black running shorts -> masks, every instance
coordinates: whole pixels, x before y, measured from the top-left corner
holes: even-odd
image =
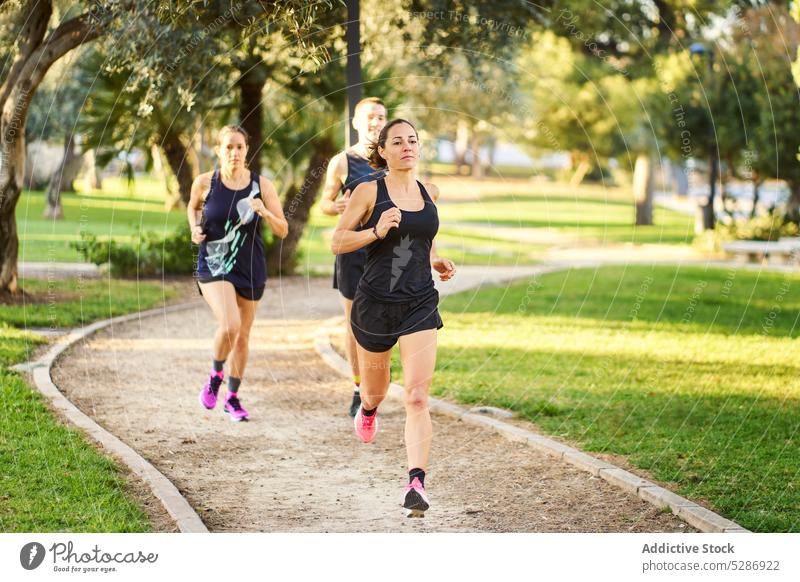
[[[355,296],[361,276],[363,275],[366,261],[366,249],[360,249],[351,253],[341,254],[336,256],[334,273],[333,278],[333,288],[338,289],[343,297],[352,301]]]
[[[384,352],[391,349],[402,336],[429,329],[441,329],[443,325],[438,309],[439,296],[437,290],[422,299],[405,302],[383,302],[375,300],[359,290],[355,295],[351,313],[351,324],[354,336],[360,346],[369,352]]]
[[[265,285],[257,287],[241,286],[234,286],[236,293],[241,297],[247,300],[254,301],[259,301],[263,296],[265,289]],[[207,283],[219,281],[225,281],[224,277],[213,277],[213,278],[197,280],[199,293],[202,295],[202,290],[200,287],[199,283]]]

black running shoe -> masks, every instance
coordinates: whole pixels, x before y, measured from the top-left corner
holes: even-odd
[[[407,517],[424,517],[425,511],[429,509],[430,504],[424,488],[419,479],[415,476],[411,483],[405,487],[403,507],[406,511]]]

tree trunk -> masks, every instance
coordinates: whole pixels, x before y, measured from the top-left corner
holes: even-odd
[[[592,166],[588,159],[583,154],[577,153],[572,153],[573,167],[575,167],[575,171],[570,180],[569,185],[574,187],[580,185],[586,176],[592,168]]]
[[[751,218],[755,218],[757,211],[757,205],[759,204],[760,196],[760,188],[763,183],[763,180],[759,179],[758,176],[754,176],[752,181],[753,191],[752,206],[750,216]]]
[[[335,146],[333,140],[327,136],[323,136],[313,141],[312,152],[302,185],[299,189],[291,185],[287,192],[283,207],[289,228],[288,236],[282,240],[276,239],[269,249],[267,259],[268,270],[271,275],[282,274],[288,275],[295,273],[297,266],[297,250],[310,214],[310,210],[315,202],[325,175],[328,162],[335,152]]]
[[[162,182],[166,194],[165,199],[165,209],[169,211],[180,207],[180,193],[175,191],[171,178],[171,174],[165,169],[162,156],[162,149],[156,144],[152,144],[150,153],[152,160],[152,173],[154,178],[158,181]]]
[[[643,154],[639,154],[636,159],[633,178],[633,190],[635,205],[635,224],[638,226],[653,224],[653,205],[654,177],[652,165],[652,161],[648,155]]]
[[[165,186],[169,192],[170,187],[168,183],[168,173],[165,172],[161,156],[161,149],[156,143],[151,144],[150,153],[152,160],[152,172],[153,176],[156,180],[165,182]]]
[[[0,298],[8,294],[15,294],[19,292],[17,277],[18,241],[16,220],[14,209],[21,190],[19,184],[14,180],[6,185],[0,193],[0,235],[0,279]]]
[[[471,163],[472,161],[471,172],[472,178],[477,179],[481,179],[483,176],[483,166],[480,154],[480,150],[482,139],[478,137],[474,133],[471,141]]]
[[[59,165],[51,178],[46,195],[45,205],[43,216],[45,218],[54,220],[63,219],[63,209],[61,203],[61,193],[66,191],[70,192],[74,191],[73,184],[79,170],[81,160],[75,149],[74,134],[72,133],[65,136],[64,151],[64,155]]]
[[[0,261],[0,296],[19,292],[17,277],[18,238],[15,211],[23,186],[25,162],[25,128],[26,114],[33,92],[27,89],[30,83],[23,79],[7,100],[0,116]]]
[[[790,191],[790,195],[787,204],[787,208],[785,216],[786,220],[800,225],[800,182],[789,182],[788,184]]]
[[[194,179],[187,148],[178,136],[172,133],[167,133],[163,141],[162,146],[168,162],[177,180],[180,199],[180,203],[184,206],[188,204],[191,193],[191,187]]]
[[[492,172],[494,172],[496,155],[497,145],[497,138],[491,137],[488,143],[488,166]]]
[[[456,173],[461,174],[461,168],[466,165],[466,155],[470,139],[470,134],[469,127],[465,121],[460,118],[457,123],[456,134],[456,138],[454,144],[454,161],[456,168]]]
[[[102,189],[102,178],[100,173],[100,169],[97,165],[96,160],[96,153],[94,149],[88,149],[84,155],[85,165],[85,185],[88,190],[98,190]]]
[[[675,184],[673,191],[680,196],[688,196],[689,192],[689,187],[688,178],[683,163],[672,163],[673,169],[673,177]]]
[[[216,162],[216,158],[213,151],[213,137],[205,126],[201,126],[197,133],[199,137],[198,158],[198,172],[200,173],[212,170]]]
[[[714,230],[716,219],[713,202],[708,200],[705,202],[700,204],[698,208],[699,212],[699,216],[696,222],[699,222],[699,226],[696,225],[696,233],[700,233],[705,230]]]
[[[18,13],[18,17],[25,20],[17,34],[17,39],[19,43],[18,51],[5,79],[0,88],[0,111],[17,84],[20,75],[31,55],[41,44],[44,38],[52,12],[52,2],[41,0],[28,0],[24,5],[23,9]]]
[[[47,72],[54,63],[74,48],[97,38],[106,31],[102,26],[86,14],[62,22],[42,41],[52,10],[52,3],[41,0],[26,3],[26,23],[18,33],[18,45],[16,58],[0,90],[0,261],[0,295],[18,292],[17,275],[18,242],[15,218],[15,208],[21,194],[25,161],[25,143],[24,134],[29,106],[36,90]],[[37,30],[30,33],[29,26],[32,22]]]
[[[18,293],[17,271],[18,241],[15,208],[22,189],[25,160],[25,122],[34,87],[30,80],[31,72],[27,66],[32,55],[42,43],[52,12],[52,3],[39,0],[28,0],[19,14],[24,15],[25,20],[17,35],[18,46],[16,56],[0,88],[0,296]]]
[[[716,194],[716,189],[719,175],[718,152],[714,143],[709,146],[709,194],[701,205],[702,226],[704,230],[712,230],[715,228],[716,218],[714,206]]]
[[[247,164],[249,168],[259,174],[261,173],[261,163],[260,156],[263,143],[263,110],[262,99],[263,89],[267,80],[266,67],[260,64],[260,59],[256,61],[248,60],[239,67],[241,75],[237,83],[240,90],[240,109],[239,113],[240,125],[249,133],[249,146],[247,158]]]

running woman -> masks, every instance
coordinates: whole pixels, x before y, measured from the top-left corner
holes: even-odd
[[[350,148],[337,154],[330,160],[320,206],[324,213],[333,216],[343,214],[351,193],[359,183],[380,179],[386,174],[383,169],[376,170],[368,164],[369,148],[378,138],[380,132],[386,124],[386,107],[378,97],[368,97],[357,103],[352,123],[359,136],[358,142]],[[360,394],[360,375],[355,341],[350,324],[350,314],[358,283],[363,273],[366,260],[366,250],[362,248],[351,253],[341,254],[336,256],[333,280],[333,288],[339,290],[345,317],[346,355],[352,371],[354,386],[354,391],[349,411],[350,416],[354,417],[361,403]]]
[[[197,267],[197,285],[219,324],[215,334],[212,367],[208,380],[198,396],[205,409],[213,409],[217,403],[219,390],[224,380],[224,363],[230,359],[230,373],[223,409],[233,422],[247,420],[249,415],[239,399],[239,390],[249,354],[249,337],[258,302],[263,295],[266,282],[266,261],[261,229],[263,219],[276,236],[283,238],[288,234],[288,225],[274,187],[270,181],[249,170],[245,164],[248,147],[248,135],[244,129],[233,124],[222,128],[218,134],[216,148],[220,169],[199,175],[193,183],[187,213],[193,242],[200,245]]]
[[[377,409],[387,394],[390,381],[391,349],[399,341],[405,384],[405,440],[410,480],[404,492],[404,506],[409,517],[422,517],[430,505],[424,487],[432,435],[432,427],[428,404],[428,393],[436,361],[437,332],[443,325],[438,310],[438,293],[434,286],[431,268],[438,272],[442,281],[448,281],[455,273],[455,264],[437,255],[434,240],[440,224],[435,201],[438,197],[438,188],[432,184],[423,184],[416,179],[419,146],[417,131],[407,120],[395,119],[385,126],[370,153],[370,161],[374,168],[388,169],[387,177],[358,185],[341,217],[332,240],[333,252],[340,254],[367,247],[367,262],[352,305],[351,324],[356,341],[360,368],[362,372],[361,403],[354,420],[356,434],[365,443],[372,442],[377,430]]]

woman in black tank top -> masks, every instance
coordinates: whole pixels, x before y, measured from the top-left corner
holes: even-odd
[[[436,360],[437,330],[443,326],[438,310],[438,293],[435,289],[431,269],[438,271],[441,281],[448,281],[455,273],[455,267],[451,261],[438,257],[433,243],[440,223],[435,203],[439,190],[432,184],[425,185],[415,179],[419,152],[417,132],[409,122],[397,118],[386,125],[373,149],[370,161],[375,168],[390,170],[385,178],[361,184],[355,189],[333,236],[332,249],[335,254],[348,253],[366,247],[367,257],[364,273],[358,285],[351,312],[351,326],[358,345],[362,405],[354,419],[356,433],[363,442],[371,442],[377,430],[377,408],[387,394],[390,381],[391,348],[399,341],[405,384],[405,435],[409,472],[409,483],[405,491],[404,506],[409,517],[422,517],[429,506],[424,484],[430,449],[432,429],[427,400]]]

